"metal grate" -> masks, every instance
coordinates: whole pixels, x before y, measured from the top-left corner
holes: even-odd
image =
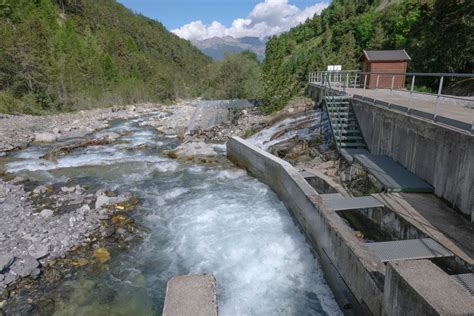
[[[336,211],[349,210],[362,209],[373,208],[384,207],[384,204],[380,202],[372,196],[366,196],[362,197],[348,198],[334,199],[330,199],[325,201],[326,206]]]
[[[469,273],[465,274],[453,275],[452,277],[463,286],[472,294],[470,295],[474,295],[474,273]]]
[[[384,242],[368,243],[366,244],[382,262],[401,260],[418,259],[423,259],[454,256],[449,250],[448,250],[435,241],[430,238],[423,239],[404,240]]]

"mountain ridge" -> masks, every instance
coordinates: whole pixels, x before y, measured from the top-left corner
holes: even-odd
[[[258,59],[261,61],[265,58],[265,46],[267,39],[261,39],[257,37],[249,37],[237,38],[230,36],[223,37],[214,37],[203,40],[196,40],[191,42],[204,53],[216,60],[223,60],[225,55],[229,53],[234,54],[249,50],[257,54]]]

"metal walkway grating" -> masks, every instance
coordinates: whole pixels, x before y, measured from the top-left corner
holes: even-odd
[[[472,295],[474,295],[474,273],[468,273],[466,274],[452,275],[453,280],[454,279],[468,290],[471,294]]]
[[[435,241],[430,238],[421,239],[405,240],[383,242],[369,243],[366,244],[368,248],[372,250],[379,259],[383,262],[401,260],[420,259],[424,259],[453,256],[453,254],[448,250]]]
[[[362,197],[347,198],[331,199],[323,199],[326,206],[336,211],[350,210],[363,209],[373,208],[384,207],[384,204],[380,202],[372,196],[364,196]]]

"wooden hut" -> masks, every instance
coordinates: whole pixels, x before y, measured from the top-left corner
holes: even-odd
[[[362,75],[361,81],[362,85],[366,81],[366,88],[370,88],[389,89],[393,87],[393,89],[404,89],[405,87],[406,74],[408,63],[411,59],[405,50],[364,50],[360,58],[362,72],[369,72],[372,74],[366,75]],[[400,73],[401,75],[394,76],[394,78],[390,75],[384,75],[379,73]]]

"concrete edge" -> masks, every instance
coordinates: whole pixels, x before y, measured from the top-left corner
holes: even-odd
[[[273,189],[288,208],[305,234],[309,242],[321,257],[327,257],[330,263],[336,270],[352,293],[362,305],[366,305],[374,314],[382,314],[383,287],[385,267],[364,244],[357,239],[353,231],[336,212],[332,212],[325,207],[320,196],[306,181],[295,168],[285,161],[268,153],[238,137],[231,137],[227,143],[227,157],[236,165],[245,169],[252,175],[268,185]],[[333,288],[334,293],[338,290]]]
[[[388,315],[474,315],[474,297],[461,285],[429,260],[408,260],[402,261],[388,262],[387,267],[386,280],[384,290],[384,305]]]
[[[163,316],[217,316],[218,312],[216,288],[216,278],[212,275],[182,275],[180,276],[176,276],[168,281],[163,311]]]

